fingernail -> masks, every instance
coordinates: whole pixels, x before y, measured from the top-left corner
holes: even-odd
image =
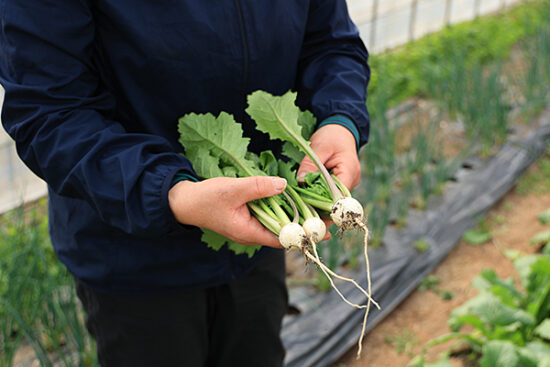
[[[282,192],[285,188],[287,183],[285,179],[277,177],[272,177],[272,182],[275,190],[279,192]]]

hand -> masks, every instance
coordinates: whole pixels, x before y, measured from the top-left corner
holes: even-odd
[[[256,176],[244,178],[231,178],[221,177],[209,179],[201,182],[180,181],[169,190],[169,205],[176,219],[179,223],[196,226],[214,231],[236,242],[245,245],[261,245],[278,248],[282,248],[276,236],[268,230],[254,217],[250,213],[246,203],[250,201],[279,194],[286,188],[286,180],[276,177]]]
[[[358,157],[355,138],[351,132],[346,128],[340,125],[334,124],[328,124],[317,130],[310,138],[311,147],[328,170],[338,177],[347,188],[351,190],[359,184],[361,173],[361,168]],[[298,170],[298,179],[303,178],[307,172],[314,172],[318,170],[312,161],[306,156],[301,163]]]

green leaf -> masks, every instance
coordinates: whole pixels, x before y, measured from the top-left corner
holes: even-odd
[[[294,164],[300,164],[305,154],[303,153],[297,148],[293,145],[287,142],[283,144],[282,151],[282,155],[283,155],[290,159],[290,161]]]
[[[501,341],[491,341],[482,347],[482,357],[479,362],[481,367],[519,367],[519,358],[514,346],[511,342]]]
[[[288,92],[281,96],[275,96],[263,91],[256,91],[248,96],[248,107],[245,111],[249,114],[256,123],[256,127],[258,130],[268,134],[273,141],[277,139],[290,143],[303,152],[310,150],[308,141],[303,136],[302,127],[298,121],[301,114],[300,109],[295,105],[296,93]],[[296,160],[296,157],[291,158]]]
[[[469,230],[464,233],[463,238],[466,242],[472,245],[480,245],[489,241],[492,239],[492,234],[489,232],[483,229],[471,229],[473,230]]]
[[[535,321],[533,317],[523,310],[505,305],[501,300],[490,293],[486,292],[482,292],[478,295],[452,311],[449,321],[450,325],[459,326],[464,322],[464,317],[469,316],[476,316],[484,323],[493,329],[499,326],[506,326],[518,322],[526,326],[534,325]],[[475,326],[479,328],[479,325],[473,325]]]
[[[541,367],[541,362],[539,357],[532,351],[527,348],[523,347],[520,347],[516,346],[516,352],[518,356],[519,359],[518,366],[527,367]]]
[[[429,363],[424,364],[425,367],[451,367],[453,366],[450,361],[449,357],[446,356],[441,359],[435,362]]]
[[[179,119],[178,129],[180,136],[179,142],[183,145],[186,151],[185,155],[191,162],[198,175],[204,178],[208,178],[224,176],[231,177],[239,176],[244,177],[263,173],[256,167],[256,162],[262,162],[259,157],[247,151],[250,138],[243,137],[242,126],[234,120],[233,116],[223,112],[217,118],[210,114],[188,114]],[[202,241],[216,251],[226,244],[230,250],[238,254],[246,254],[250,257],[259,250],[260,246],[244,246],[228,239],[210,230],[203,229]],[[263,163],[271,168],[277,169],[277,161],[266,152],[263,157]]]
[[[254,166],[259,167],[260,165],[261,164],[259,155],[249,151],[248,150],[244,158],[254,164]]]
[[[494,271],[486,268],[479,276],[474,279],[472,283],[477,289],[491,292],[496,296],[498,296],[503,303],[512,307],[517,307],[520,301],[524,299],[524,296],[514,286],[513,280],[510,278],[506,280],[500,279]]]
[[[543,224],[547,224],[550,223],[550,208],[548,208],[548,209],[538,215],[538,217],[539,221]]]
[[[232,166],[237,170],[239,176],[251,176],[259,173],[253,162],[246,159],[248,145],[250,139],[243,137],[242,126],[235,121],[232,115],[222,112],[217,118],[210,114],[188,114],[179,119],[179,124],[180,142],[186,150],[185,156],[189,159],[201,177],[210,178],[223,175],[212,176],[218,172],[213,166],[221,167]]]
[[[423,355],[417,355],[410,361],[409,362],[406,367],[425,367],[426,365],[425,360],[425,356]]]
[[[318,171],[314,172],[309,172],[305,174],[304,180],[305,184],[309,186],[312,186],[316,184],[320,176],[320,172]]]
[[[264,173],[265,172],[268,175],[273,176],[277,176],[278,174],[278,163],[272,151],[262,151],[260,154],[260,167]]]
[[[218,252],[226,243],[228,248],[237,254],[247,254],[250,259],[254,254],[256,252],[260,250],[261,246],[248,246],[237,243],[213,231],[205,229],[201,229],[203,233],[201,240],[208,245],[208,246]]]
[[[325,181],[321,177],[321,173],[318,171],[314,172],[308,172],[304,178],[305,185],[307,188],[307,190],[330,200],[331,200],[332,196],[331,197],[330,191]]]
[[[455,333],[459,331],[463,325],[468,324],[472,326],[480,331],[487,336],[490,334],[489,331],[481,319],[476,315],[463,313],[458,311],[454,315],[452,314],[448,321],[450,329]]]
[[[421,239],[414,242],[413,241],[413,246],[416,250],[420,252],[424,252],[428,250],[430,246],[430,244],[426,241]]]
[[[505,249],[504,248],[503,253],[506,257],[507,258],[513,261],[517,260],[518,259],[524,255],[521,251],[513,249]]]
[[[542,323],[537,326],[534,331],[537,335],[544,339],[546,339],[550,341],[550,318],[545,318]]]
[[[302,135],[304,139],[309,140],[312,134],[314,133],[317,122],[315,116],[309,111],[300,111],[299,117],[298,118],[298,122],[302,127]]]
[[[535,341],[527,344],[524,349],[526,349],[532,352],[534,356],[538,359],[538,367],[550,367],[550,344],[539,341]]]
[[[543,321],[550,312],[550,258],[543,255],[535,255],[536,260],[530,265],[526,288],[527,294],[527,310],[535,317],[537,324]]]
[[[218,251],[230,240],[223,236],[213,231],[202,228],[201,228],[203,235],[201,236],[201,240],[205,243],[211,248],[216,251]]]
[[[237,170],[235,167],[227,166],[225,168],[224,166],[222,170],[224,178],[225,177],[231,177],[236,178],[237,176]]]
[[[237,243],[233,241],[228,240],[228,248],[232,251],[238,255],[241,254],[245,254],[250,258],[258,251],[261,249],[261,246],[248,246]]]
[[[521,257],[514,261],[514,265],[518,273],[521,283],[524,288],[527,288],[529,280],[529,277],[531,273],[531,266],[537,261],[538,257],[537,255],[526,255]]]
[[[538,233],[534,235],[530,241],[531,244],[535,245],[540,244],[544,244],[550,242],[550,230],[546,230],[544,231],[538,232]]]
[[[219,158],[212,156],[207,149],[199,146],[187,148],[185,155],[192,163],[194,169],[199,176],[205,178],[219,177],[225,175],[223,169],[221,169],[219,165],[220,163]]]
[[[440,279],[438,276],[434,275],[430,275],[422,279],[422,280],[418,288],[419,291],[433,290],[437,290],[439,285]]]
[[[312,113],[308,111],[300,111],[298,118],[298,123],[302,128],[302,136],[305,140],[309,140],[315,129],[316,124],[316,120]],[[292,161],[298,164],[301,162],[305,154],[302,151],[292,144],[288,142],[284,142],[282,150],[282,154],[289,158]]]
[[[288,184],[292,186],[297,186],[298,182],[296,178],[296,170],[293,169],[294,163],[290,162],[285,162],[279,159],[278,164],[278,172],[279,176],[286,179]]]

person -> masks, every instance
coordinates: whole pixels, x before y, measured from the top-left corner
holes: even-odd
[[[368,53],[350,17],[344,0],[275,1],[167,1],[5,0],[2,4],[0,47],[0,82],[5,90],[2,125],[15,141],[20,158],[48,184],[50,235],[56,254],[76,280],[77,291],[87,315],[86,326],[97,343],[100,366],[282,366],[285,352],[280,337],[281,321],[287,307],[283,251],[274,236],[249,215],[245,202],[281,193],[286,181],[275,177],[221,178],[201,180],[181,153],[185,150],[178,142],[177,119],[186,113],[231,113],[242,124],[245,135],[251,137],[251,151],[271,149],[279,156],[282,147],[254,129],[254,124],[245,113],[247,94],[260,89],[277,95],[297,90],[299,107],[311,110],[320,122],[310,144],[323,161],[350,189],[358,184],[361,172],[356,151],[367,142],[369,119],[365,103],[369,76]],[[227,250],[213,251],[200,241],[202,226],[246,245],[263,245],[261,250],[251,258]],[[315,169],[307,158],[300,166],[299,175]]]

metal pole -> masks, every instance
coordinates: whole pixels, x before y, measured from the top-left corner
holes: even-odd
[[[452,4],[453,3],[452,0],[446,0],[445,12],[444,19],[446,25],[450,25],[451,14]]]
[[[414,33],[416,22],[416,17],[418,5],[418,0],[412,0],[411,5],[411,12],[409,24],[409,41],[415,40],[414,39]]]
[[[374,49],[376,41],[376,26],[378,15],[378,0],[373,0],[372,13],[371,21],[370,40],[369,38],[370,44],[370,49]]]

